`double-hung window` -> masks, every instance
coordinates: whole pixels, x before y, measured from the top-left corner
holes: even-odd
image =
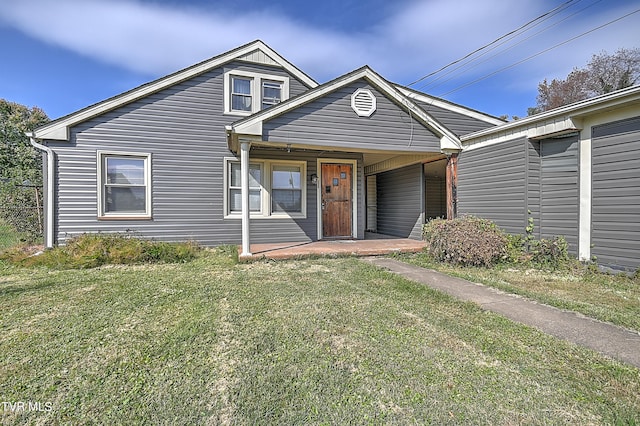
[[[150,154],[98,152],[98,190],[99,194],[98,203],[98,216],[104,218],[151,218]]]
[[[224,88],[225,86],[225,113],[237,115],[248,115],[273,106],[287,99],[289,95],[289,77],[256,73],[237,70],[232,70],[225,73]]]
[[[241,167],[239,162],[230,162],[228,169],[228,209],[230,214],[241,213],[242,209],[241,188]],[[262,212],[262,193],[261,189],[262,175],[262,165],[251,162],[249,173],[249,206],[251,212]]]
[[[282,89],[283,83],[275,81],[262,81],[262,109],[265,109],[269,107],[277,104],[281,102],[282,98]]]
[[[291,161],[259,159],[251,161],[249,169],[249,206],[251,216],[255,218],[264,217],[306,217],[306,184],[305,180],[306,172],[306,161]],[[228,158],[225,163],[226,177],[225,202],[226,208],[225,215],[230,218],[239,218],[242,212],[241,185],[241,163],[235,159]]]
[[[252,112],[252,86],[253,82],[252,79],[234,76],[231,79],[231,111]]]
[[[302,167],[299,165],[287,165],[273,164],[271,170],[271,189],[272,212],[277,213],[302,213]]]

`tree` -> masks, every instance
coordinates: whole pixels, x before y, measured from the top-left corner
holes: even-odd
[[[47,123],[49,119],[42,109],[37,107],[29,108],[19,104],[0,99],[0,179],[5,180],[20,181],[27,180],[37,185],[42,183],[41,154],[33,147],[25,133]]]
[[[537,106],[528,109],[528,114],[531,115],[600,95],[631,86],[640,82],[640,48],[628,49],[623,48],[610,55],[604,51],[599,54],[595,54],[584,69],[574,68],[565,79],[554,79],[550,82],[546,79],[538,85]]]
[[[42,234],[42,215],[40,210],[41,204],[38,191],[42,184],[42,157],[40,152],[30,145],[30,141],[25,133],[34,129],[48,122],[48,117],[42,110],[36,107],[30,109],[19,104],[0,99],[0,221],[12,227],[22,241],[31,242],[38,240]]]

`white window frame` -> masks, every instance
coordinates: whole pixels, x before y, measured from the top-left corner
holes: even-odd
[[[249,212],[252,219],[296,218],[295,219],[307,218],[307,161],[285,160],[257,159],[250,159],[250,164],[260,164],[262,173],[261,192],[261,212]],[[301,179],[301,212],[272,212],[271,186],[271,179],[274,166],[280,166],[293,166],[300,167]],[[223,206],[225,219],[234,219],[241,220],[242,215],[241,212],[230,212],[230,206],[229,196],[230,190],[230,177],[231,163],[240,163],[240,159],[233,157],[228,157],[224,159],[224,197]]]
[[[289,98],[289,77],[280,76],[239,70],[229,70],[224,73],[224,113],[230,115],[247,116],[260,111],[262,108],[262,94],[263,82],[281,83],[281,97],[280,102],[283,102]],[[235,77],[251,80],[252,109],[250,111],[232,110],[232,79]]]
[[[241,211],[231,212],[231,204],[229,200],[231,190],[234,189],[236,190],[241,189],[241,186],[231,186],[231,172],[232,164],[240,164],[240,161],[232,161],[228,160],[226,164],[225,171],[225,215],[232,216],[241,215]],[[251,215],[262,216],[264,209],[264,195],[265,189],[263,183],[259,181],[260,187],[260,211],[251,211]],[[250,161],[250,165],[259,166],[260,170],[260,174],[263,180],[265,175],[264,164],[260,162]]]
[[[99,150],[97,153],[97,213],[98,219],[152,219],[152,206],[151,153],[108,151],[103,151]],[[121,213],[115,212],[105,212],[106,204],[106,159],[110,157],[115,158],[125,158],[142,160],[144,165],[145,207],[145,212],[136,213],[132,212]]]

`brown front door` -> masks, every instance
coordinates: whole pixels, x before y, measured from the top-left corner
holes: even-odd
[[[323,238],[352,237],[352,164],[343,164],[323,163],[321,168],[322,184],[322,212]]]

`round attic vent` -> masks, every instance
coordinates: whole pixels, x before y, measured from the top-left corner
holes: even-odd
[[[376,109],[376,99],[369,89],[357,89],[351,97],[351,104],[352,108],[358,116],[365,117],[371,116]]]

